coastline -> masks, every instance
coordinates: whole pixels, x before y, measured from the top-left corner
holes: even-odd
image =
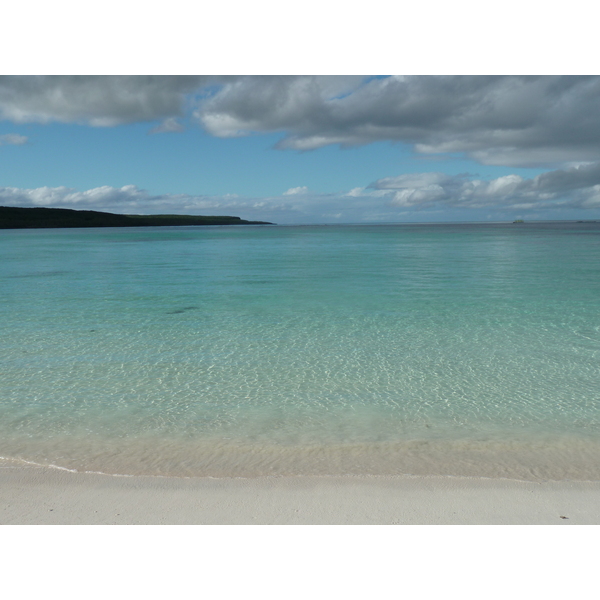
[[[600,441],[592,438],[561,435],[497,439],[498,435],[488,438],[426,438],[376,442],[304,444],[251,443],[247,440],[177,438],[152,435],[108,439],[92,434],[85,436],[65,435],[43,439],[11,436],[5,431],[0,446],[0,467],[40,467],[78,473],[123,476],[193,478],[330,477],[363,476],[393,477],[412,476],[430,476],[530,481],[600,481]]]
[[[600,524],[600,481],[532,481],[440,476],[298,476],[243,478],[195,478],[120,476],[73,472],[43,467],[1,467],[0,472],[0,524],[23,525],[27,524],[84,525],[100,524],[183,525],[311,524],[420,525],[430,524],[449,525],[533,524],[582,525]]]

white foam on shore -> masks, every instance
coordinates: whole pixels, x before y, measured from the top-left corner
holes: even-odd
[[[18,463],[14,466],[6,466],[0,465],[0,468],[23,468],[23,465],[47,469],[51,469],[73,473],[79,473],[99,475],[104,475],[118,477],[135,477],[134,475],[114,473],[106,473],[101,471],[79,470],[65,467],[49,463],[41,463],[17,457],[8,457],[0,456],[0,461],[8,461]]]

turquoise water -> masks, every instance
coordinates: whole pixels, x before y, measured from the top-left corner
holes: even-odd
[[[529,478],[600,479],[600,223],[529,223],[519,224],[130,228],[0,231],[0,368],[0,455],[6,463],[53,465],[69,469],[119,474],[241,476],[300,474],[434,474]]]

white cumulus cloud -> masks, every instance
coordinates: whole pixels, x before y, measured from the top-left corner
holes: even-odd
[[[449,206],[478,208],[486,206],[509,206],[524,208],[539,206],[565,205],[583,207],[593,206],[600,187],[600,163],[591,163],[547,172],[527,180],[514,173],[488,181],[471,178],[466,174],[452,176],[442,173],[417,173],[379,179],[368,186],[376,193],[387,195],[391,205],[402,207],[439,204]]]
[[[359,197],[365,194],[364,193],[365,188],[360,187],[356,187],[347,192],[346,195],[350,197]]]
[[[297,187],[288,189],[288,190],[283,193],[284,196],[299,195],[305,195],[309,193],[309,190],[307,186],[300,186],[302,187]]]
[[[337,222],[348,223],[420,219],[425,220],[444,213],[449,207],[466,220],[474,216],[493,213],[498,218],[516,213],[509,211],[535,211],[548,217],[570,211],[574,215],[583,215],[582,211],[600,211],[600,162],[578,165],[546,172],[530,179],[512,174],[486,181],[467,174],[451,175],[437,172],[413,173],[379,179],[367,186],[337,193],[321,194],[302,186],[273,197],[247,197],[228,194],[217,196],[186,194],[153,194],[134,185],[118,187],[102,186],[82,191],[64,186],[29,189],[12,187],[0,187],[0,206],[49,207],[94,210],[133,214],[197,214],[238,216],[242,218],[284,223]],[[579,216],[565,218],[585,218]]]

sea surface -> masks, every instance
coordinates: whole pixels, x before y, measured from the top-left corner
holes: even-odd
[[[307,226],[257,226],[0,230],[0,464],[5,465],[51,465],[66,469],[125,475],[248,477],[267,475],[411,474],[542,479],[600,480],[600,223],[547,223]]]

